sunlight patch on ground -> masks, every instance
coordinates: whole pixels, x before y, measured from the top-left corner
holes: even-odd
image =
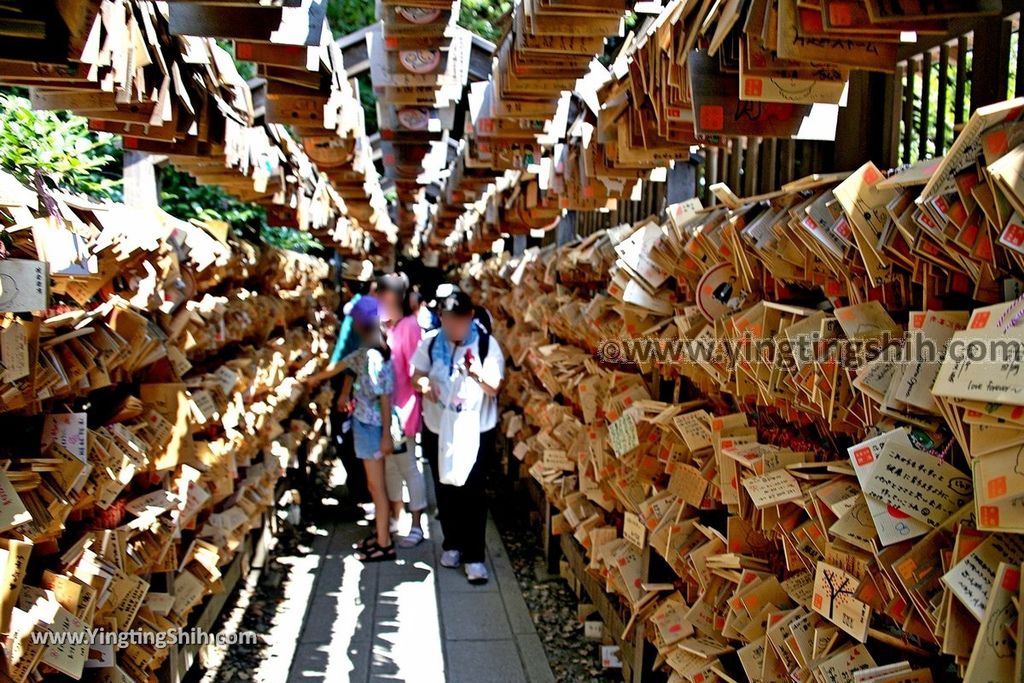
[[[395,586],[387,586],[388,576],[381,575],[382,591],[378,594],[377,617],[377,635],[373,649],[374,672],[394,680],[431,682],[444,680],[443,645],[440,632],[434,570],[427,563],[417,562],[397,573]],[[409,580],[401,580],[406,576],[410,576]]]

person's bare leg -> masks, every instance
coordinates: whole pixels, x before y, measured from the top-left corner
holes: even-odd
[[[390,524],[390,503],[387,496],[386,490],[383,458],[376,460],[363,460],[368,484],[374,505],[375,513],[375,525],[378,544],[382,547],[387,547],[391,545]]]
[[[391,508],[390,513],[391,519],[394,520],[396,527],[400,524],[403,510],[404,510],[404,503],[401,501],[391,501],[390,504]]]

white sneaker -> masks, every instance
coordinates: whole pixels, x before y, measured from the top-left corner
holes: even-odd
[[[465,565],[465,572],[468,582],[475,585],[486,583],[489,579],[488,571],[484,563],[480,562],[475,563],[469,563]]]
[[[443,552],[440,559],[440,563],[443,567],[450,568],[456,568],[460,566],[461,562],[461,555],[459,550],[448,550]]]

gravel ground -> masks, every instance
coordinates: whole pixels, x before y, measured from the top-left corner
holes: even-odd
[[[556,681],[579,683],[614,681],[622,681],[620,670],[603,670],[600,663],[600,643],[585,639],[583,625],[577,618],[578,600],[566,582],[557,575],[552,576],[547,573],[539,524],[532,524],[530,520],[532,502],[525,493],[512,493],[507,485],[499,485],[501,490],[494,498],[503,501],[501,505],[492,507],[492,513],[511,561],[526,602],[546,651]]]

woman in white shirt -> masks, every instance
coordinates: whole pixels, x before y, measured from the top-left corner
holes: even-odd
[[[504,359],[501,347],[481,321],[475,319],[475,307],[467,294],[456,290],[437,303],[442,327],[425,336],[413,356],[414,381],[424,395],[421,440],[423,453],[430,466],[437,496],[438,513],[444,537],[441,565],[451,568],[463,565],[469,583],[485,583],[489,577],[484,561],[484,542],[487,514],[487,503],[484,488],[486,474],[495,457],[495,435],[497,423],[497,396],[504,374]]]

